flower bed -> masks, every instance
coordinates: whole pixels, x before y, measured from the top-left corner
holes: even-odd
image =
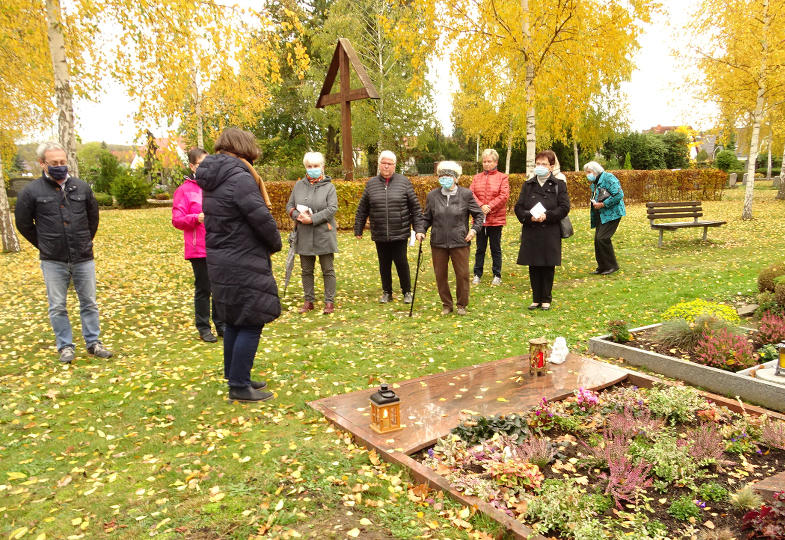
[[[567,399],[553,403],[543,400],[537,408],[504,418],[475,418],[465,421],[450,434],[419,455],[423,465],[450,481],[450,487],[465,495],[477,497],[513,519],[525,523],[538,532],[565,538],[688,538],[700,531],[728,530],[728,538],[745,536],[742,526],[749,511],[761,512],[761,502],[745,483],[785,471],[785,421],[756,417],[713,404],[691,387],[678,386],[647,389],[622,384],[597,394],[581,389]]]

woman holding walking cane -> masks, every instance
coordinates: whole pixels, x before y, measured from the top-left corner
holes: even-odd
[[[484,219],[484,214],[471,191],[457,185],[457,180],[462,172],[461,166],[451,160],[438,163],[437,170],[440,187],[433,190],[427,195],[424,219],[426,230],[432,227],[431,240],[432,262],[439,293],[443,306],[442,314],[447,315],[453,311],[453,300],[448,281],[448,261],[452,261],[453,270],[456,278],[457,313],[465,316],[469,298],[470,279],[469,274],[469,257],[471,241],[481,229]],[[421,241],[425,238],[425,233],[418,233],[417,238]],[[469,229],[469,215],[474,221]]]

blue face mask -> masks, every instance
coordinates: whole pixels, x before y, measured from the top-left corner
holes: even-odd
[[[590,182],[594,182],[595,178],[596,178],[594,174],[593,173],[589,173],[588,175],[587,173],[587,178]]]
[[[308,168],[306,169],[307,175],[308,177],[312,179],[316,179],[320,177],[322,174],[322,169],[320,168]]]
[[[538,176],[544,176],[548,175],[550,171],[549,172],[548,168],[542,165],[537,165],[534,169],[534,174]]]
[[[439,178],[439,182],[441,186],[445,189],[451,189],[454,183],[454,178],[450,176],[442,176],[440,177]]]
[[[47,172],[50,177],[55,180],[64,180],[67,176],[68,172],[68,168],[67,164],[62,166],[47,166]]]

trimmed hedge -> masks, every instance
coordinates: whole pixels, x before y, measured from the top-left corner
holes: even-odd
[[[651,201],[720,200],[727,181],[727,174],[717,169],[687,169],[683,170],[629,170],[611,171],[619,180],[624,191],[626,204],[641,203]],[[350,182],[337,180],[333,182],[336,187],[339,206],[336,218],[338,229],[353,229],[355,212],[363,191],[367,177]],[[282,230],[291,230],[293,222],[286,214],[285,207],[295,181],[283,181],[265,183],[273,206],[273,214]],[[574,208],[588,208],[590,196],[589,185],[583,172],[565,172],[571,203]],[[410,178],[420,202],[424,206],[427,193],[439,185],[436,176],[419,176]],[[512,211],[526,177],[520,174],[511,174],[510,179],[511,194],[508,204],[508,212]],[[472,177],[464,174],[458,181],[459,185],[469,188]]]

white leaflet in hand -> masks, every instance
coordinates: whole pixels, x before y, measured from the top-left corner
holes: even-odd
[[[301,213],[312,214],[312,210],[308,207],[304,205],[300,204],[297,204],[296,207],[297,211]]]
[[[544,206],[539,202],[535,205],[535,206],[531,208],[530,213],[531,213],[533,218],[539,219],[541,217],[545,215],[546,210]]]
[[[409,246],[414,246],[415,244],[416,238],[416,234],[414,230],[411,230],[409,242]]]

